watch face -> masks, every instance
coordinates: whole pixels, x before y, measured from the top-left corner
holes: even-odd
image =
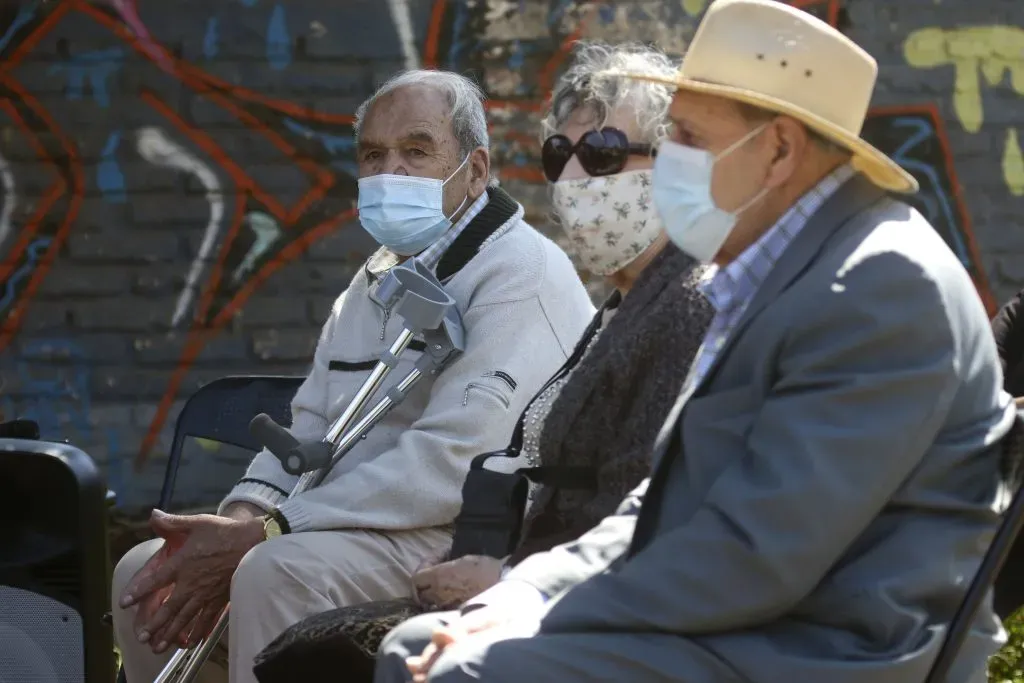
[[[277,520],[272,517],[268,517],[264,524],[264,531],[266,539],[270,539],[281,535],[281,528]]]

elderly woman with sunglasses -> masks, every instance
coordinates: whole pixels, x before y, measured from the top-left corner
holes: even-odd
[[[508,558],[466,556],[423,569],[413,576],[417,601],[378,603],[337,610],[291,628],[257,658],[256,673],[262,683],[290,680],[369,680],[378,644],[387,630],[407,617],[429,609],[452,608],[496,583],[503,570],[531,554],[574,539],[612,512],[621,499],[647,475],[651,445],[673,403],[712,316],[711,307],[696,287],[703,269],[668,242],[650,198],[651,172],[656,144],[666,134],[666,113],[672,94],[662,85],[601,75],[608,70],[648,72],[671,77],[676,71],[668,57],[647,47],[580,44],[571,65],[556,86],[544,129],[550,133],[542,147],[543,168],[552,188],[556,216],[581,267],[606,279],[614,288],[565,365],[534,398],[522,418],[513,443],[528,465],[589,472],[592,483],[578,488],[541,484],[534,492],[518,550]]]

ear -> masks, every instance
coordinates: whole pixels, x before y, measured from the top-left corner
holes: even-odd
[[[775,148],[775,153],[768,170],[765,187],[770,188],[781,186],[791,179],[798,169],[808,150],[808,146],[812,143],[803,125],[794,119],[784,116],[778,116],[769,125],[768,136]]]
[[[468,163],[470,176],[468,194],[471,200],[475,199],[485,192],[490,178],[490,164],[489,153],[487,149],[483,147],[479,147],[470,154]]]

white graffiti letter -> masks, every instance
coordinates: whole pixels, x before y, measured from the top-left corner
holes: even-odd
[[[1,248],[13,229],[12,218],[16,206],[17,200],[16,190],[14,177],[9,164],[4,157],[0,154],[0,181],[3,187],[3,205],[0,211],[0,246]]]
[[[148,127],[136,131],[137,151],[148,162],[157,166],[174,169],[194,175],[205,190],[210,209],[209,219],[201,246],[191,266],[184,288],[177,302],[171,321],[171,327],[178,327],[198,294],[199,282],[206,264],[216,246],[224,214],[224,201],[220,183],[214,172],[191,152],[171,139],[164,131],[154,127]]]

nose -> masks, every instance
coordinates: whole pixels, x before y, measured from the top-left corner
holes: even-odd
[[[383,164],[380,172],[385,174],[400,175],[409,175],[408,171],[405,167],[402,155],[395,150],[389,150]]]

